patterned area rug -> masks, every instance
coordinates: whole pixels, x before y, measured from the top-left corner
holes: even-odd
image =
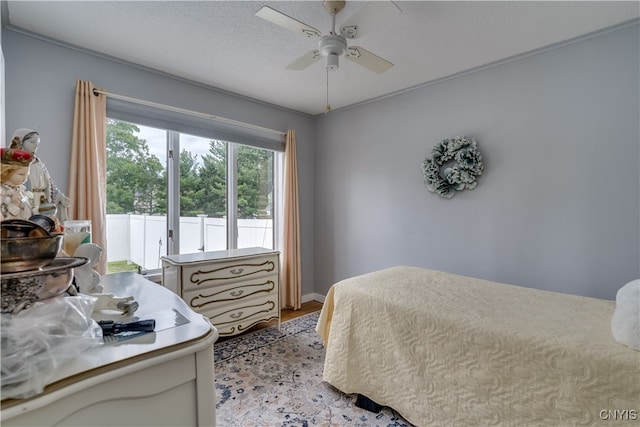
[[[274,326],[214,344],[216,379],[216,411],[217,425],[222,427],[267,426],[271,427],[286,426],[359,426],[363,427],[384,426],[412,426],[394,411],[386,407],[378,414],[355,407],[355,396],[342,393],[322,380],[324,361],[324,349],[320,336],[315,332],[319,311],[282,323],[280,331]]]

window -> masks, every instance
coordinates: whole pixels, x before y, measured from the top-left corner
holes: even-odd
[[[282,152],[220,139],[205,137],[113,119],[107,119],[107,232],[109,273],[129,269],[154,270],[160,268],[160,255],[186,253],[258,246],[275,249],[277,226],[276,222],[281,189]]]

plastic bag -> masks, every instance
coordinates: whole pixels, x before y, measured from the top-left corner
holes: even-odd
[[[1,398],[27,398],[42,392],[45,386],[53,377],[57,368],[90,348],[103,344],[101,327],[91,317],[97,298],[85,295],[55,298],[39,303],[15,315],[1,314],[0,344],[1,348]]]

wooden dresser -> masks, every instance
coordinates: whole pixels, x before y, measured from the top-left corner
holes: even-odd
[[[220,336],[229,336],[238,334],[259,323],[277,319],[279,328],[280,324],[279,279],[279,251],[262,248],[245,248],[239,249],[177,255],[162,257],[163,273],[163,285],[184,299],[188,306],[195,311],[209,318],[211,322],[217,329]]]

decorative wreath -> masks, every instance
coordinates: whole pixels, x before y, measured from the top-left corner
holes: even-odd
[[[426,157],[422,165],[425,185],[429,191],[438,193],[443,198],[452,198],[456,191],[461,191],[465,189],[474,189],[477,184],[476,180],[483,170],[482,158],[478,149],[476,141],[472,138],[460,136],[444,139],[433,147],[430,155]],[[446,167],[448,162],[456,162],[452,167]]]

